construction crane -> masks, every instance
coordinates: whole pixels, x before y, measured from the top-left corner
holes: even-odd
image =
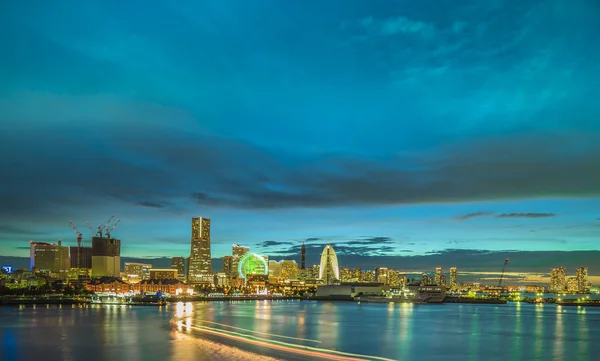
[[[86,221],[86,223],[88,227],[88,228],[90,231],[93,238],[96,234],[96,233],[93,229],[89,222],[90,221]]]
[[[107,238],[108,238],[112,237],[110,235],[113,230],[117,227],[121,220],[119,219],[112,225],[110,229],[107,228],[106,231]]]
[[[83,236],[81,232],[79,231],[78,230],[72,221],[70,219],[69,224],[73,230],[77,235],[77,267],[79,270],[80,266],[80,250],[82,243],[82,238]]]
[[[101,238],[104,231],[107,227],[110,222],[115,218],[115,214],[113,214],[107,221],[99,226],[98,227],[98,234]]]
[[[500,278],[498,283],[498,287],[501,287],[502,285],[503,278],[507,268],[507,266],[509,262],[509,258],[506,258],[505,262],[504,263]]]

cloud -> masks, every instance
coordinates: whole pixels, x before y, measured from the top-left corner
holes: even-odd
[[[284,241],[274,241],[268,240],[257,244],[257,247],[265,248],[272,247],[280,246],[285,245],[290,245],[294,244],[292,242]]]
[[[543,218],[554,217],[557,215],[553,213],[504,213],[496,216],[498,218]]]
[[[454,217],[455,220],[463,221],[466,220],[473,218],[482,217],[492,215],[495,213],[491,212],[483,212],[479,211],[481,212],[470,213],[465,215]]]
[[[165,208],[168,204],[169,203],[163,202],[158,202],[144,201],[140,201],[142,202],[138,202],[137,204],[144,207],[153,208]]]
[[[381,237],[368,237],[344,242],[345,245],[376,245],[383,244],[396,243],[400,243],[389,237],[383,237],[379,236]]]

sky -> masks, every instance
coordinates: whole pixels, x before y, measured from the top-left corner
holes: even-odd
[[[296,260],[301,242],[309,245],[309,261],[316,261],[324,244],[333,244],[342,266],[379,265],[413,269],[436,266],[499,271],[508,251],[513,270],[548,272],[550,266],[583,264],[600,274],[600,219],[600,51],[596,45],[600,32],[597,1],[453,1],[429,0],[417,1],[161,1],[63,1],[2,1],[0,15],[0,256],[27,257],[30,240],[75,244],[76,235],[68,225],[71,219],[90,244],[86,221],[97,227],[113,214],[122,221],[112,235],[122,239],[122,256],[136,258],[169,257],[189,254],[192,216],[211,217],[212,257],[230,255],[232,243],[245,244],[258,253]]]

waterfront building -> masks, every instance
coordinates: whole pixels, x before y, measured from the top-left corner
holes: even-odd
[[[152,268],[154,269],[150,269],[150,278],[151,280],[162,279],[162,280],[167,279],[178,279],[178,271],[175,269],[156,269]]]
[[[335,251],[331,245],[326,245],[322,252],[321,257],[319,275],[319,279],[323,281],[327,284],[332,284],[340,279],[339,272],[338,260]]]
[[[364,270],[362,273],[361,277],[361,281],[364,282],[370,283],[371,282],[375,282],[375,271],[373,270]]]
[[[567,280],[567,291],[570,292],[574,293],[579,292],[578,281],[576,277],[569,277]]]
[[[550,290],[556,292],[562,291],[566,288],[566,284],[565,279],[566,275],[565,268],[563,267],[559,267],[557,268],[552,268],[551,270],[550,277],[551,275],[550,284]]]
[[[387,284],[392,287],[399,288],[404,287],[407,283],[407,279],[406,275],[397,270],[390,270],[392,269],[388,270],[387,280]]]
[[[588,283],[587,279],[588,273],[588,268],[586,267],[578,267],[576,271],[576,276],[577,288],[578,292],[585,292],[589,291]]]
[[[375,269],[375,278],[376,282],[388,285],[388,269],[384,267],[378,267],[376,268]]]
[[[434,280],[434,284],[437,285],[442,285],[441,279],[443,274],[443,271],[441,267],[436,267],[435,269]]]
[[[187,278],[189,282],[199,282],[201,277],[212,274],[211,255],[210,232],[210,219],[201,217],[192,217],[192,227],[191,246],[188,269],[188,276]]]
[[[281,277],[286,280],[297,279],[298,279],[298,264],[293,260],[283,260],[280,262],[281,268]]]
[[[457,287],[457,268],[455,267],[451,267],[450,270],[450,287],[454,289]]]
[[[229,275],[223,272],[221,272],[214,275],[214,285],[220,287],[225,287],[229,286]]]
[[[120,277],[120,254],[121,240],[107,237],[92,237],[92,278],[105,277]]]
[[[185,282],[186,278],[185,269],[185,261],[184,257],[172,257],[172,259],[171,268],[177,270],[177,279],[181,281],[181,282]]]
[[[421,285],[430,285],[434,284],[435,280],[430,277],[425,273],[422,274]]]
[[[128,262],[124,264],[124,275],[126,279],[127,279],[129,283],[136,283],[145,280],[150,279],[150,270],[152,269],[152,265],[143,263]]]
[[[115,277],[110,277],[106,276],[104,277],[96,278],[92,280],[86,284],[86,290],[95,292],[110,293],[114,293],[118,294],[130,292],[130,285],[126,283],[119,278]]]
[[[321,285],[317,286],[317,297],[325,297],[333,299],[351,299],[356,296],[360,295],[365,296],[381,296],[384,287],[380,284],[352,283],[353,284],[329,285]]]
[[[36,269],[41,272],[54,274],[52,276],[60,277],[62,275],[66,275],[70,268],[69,248],[61,245],[61,241],[58,241],[58,244],[53,244],[41,242],[30,242],[30,270]]]
[[[447,282],[447,278],[445,274],[442,274],[440,277],[440,281],[439,285],[444,286],[446,286]]]
[[[268,265],[269,277],[281,277],[282,273],[282,267],[281,263],[273,260],[268,260]]]
[[[177,295],[182,293],[185,294],[189,294],[191,290],[193,290],[192,286],[184,284],[176,279],[152,279],[150,280],[145,280],[137,284],[131,286],[131,290],[137,293],[146,294],[155,294],[159,292],[163,294]]]

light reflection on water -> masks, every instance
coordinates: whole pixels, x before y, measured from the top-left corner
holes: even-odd
[[[349,302],[248,301],[233,303],[226,302],[173,304],[164,307],[92,307],[84,308],[62,307],[28,307],[0,308],[0,336],[2,361],[33,360],[81,360],[99,361],[108,359],[140,361],[167,360],[251,360],[258,356],[209,341],[201,334],[190,330],[191,326],[201,325],[224,329],[221,325],[230,325],[229,331],[248,334],[254,331],[257,337],[272,339],[278,335],[289,336],[285,341],[361,354],[370,354],[404,361],[413,359],[454,361],[473,360],[585,360],[595,360],[600,350],[600,309],[589,307],[563,307],[524,304],[490,305],[448,304],[440,305],[388,304],[358,304]],[[175,326],[168,325],[172,317]]]

